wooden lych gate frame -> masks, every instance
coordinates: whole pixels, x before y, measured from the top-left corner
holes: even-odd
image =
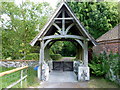
[[[81,24],[80,22],[72,11],[70,7],[68,6],[66,2],[62,2],[50,19],[48,22],[40,32],[30,43],[31,46],[35,46],[36,45],[40,46],[40,54],[39,63],[41,67],[40,68],[40,75],[39,77],[41,81],[42,79],[42,65],[45,60],[50,60],[49,52],[48,52],[50,47],[57,41],[69,41],[73,43],[77,48],[77,58],[83,61],[84,67],[88,67],[88,42],[94,44],[92,45],[96,45],[96,41],[94,39],[85,29]]]

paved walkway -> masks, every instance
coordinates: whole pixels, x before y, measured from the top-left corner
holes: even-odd
[[[37,88],[88,88],[88,82],[43,82],[40,87]]]
[[[77,78],[74,72],[68,71],[62,72],[64,71],[54,71],[50,73],[50,77],[48,81],[46,82],[42,82],[40,87],[37,88],[87,88],[87,86],[88,82],[79,82],[78,83]]]
[[[63,71],[65,72],[61,71],[52,71],[50,74],[50,76],[48,82],[77,82],[77,77],[75,73],[71,71]]]

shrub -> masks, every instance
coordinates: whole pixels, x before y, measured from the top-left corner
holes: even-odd
[[[117,78],[120,78],[120,67],[119,54],[112,54],[112,53],[108,55],[107,56],[105,52],[102,54],[97,55],[93,54],[93,57],[89,65],[91,69],[92,74],[96,75],[97,76],[102,76],[106,77],[111,80],[113,81]]]
[[[51,60],[59,60],[63,57],[59,54],[53,54],[49,56],[53,59]]]
[[[92,73],[93,74],[97,76],[104,76],[107,72],[109,69],[109,65],[107,64],[108,62],[106,53],[102,53],[104,54],[97,55],[93,54],[93,57],[89,65],[91,69]]]
[[[119,78],[120,80],[120,60],[119,59],[120,55],[118,54],[113,54],[111,53],[108,57],[108,62],[109,66],[110,66],[108,71],[106,75],[106,79],[107,78],[111,80],[114,81],[114,80]]]
[[[25,60],[39,60],[39,54],[37,53],[31,53],[27,55],[26,54]]]

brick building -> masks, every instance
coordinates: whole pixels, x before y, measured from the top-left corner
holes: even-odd
[[[120,24],[116,26],[111,30],[110,30],[104,34],[96,40],[98,43],[98,45],[93,47],[93,52],[98,53],[103,53],[105,51],[108,55],[110,52],[114,53],[119,53],[120,55]]]

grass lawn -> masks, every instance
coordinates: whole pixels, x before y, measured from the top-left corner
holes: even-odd
[[[30,86],[34,86],[39,85],[39,82],[37,78],[37,71],[34,70],[34,67],[28,67],[27,74],[28,75],[27,79],[27,83],[26,84],[23,80],[23,88],[26,88]],[[0,86],[4,88],[8,86],[14,82],[20,79],[20,71],[18,71],[13,73],[0,77]],[[8,71],[15,68],[11,67],[13,68],[0,67],[1,71],[0,69],[0,73],[6,71]],[[20,85],[20,83],[19,83],[12,88],[21,88]]]
[[[119,86],[113,82],[112,82],[101,77],[91,77],[91,79],[88,83],[88,88],[120,88],[120,86]]]

